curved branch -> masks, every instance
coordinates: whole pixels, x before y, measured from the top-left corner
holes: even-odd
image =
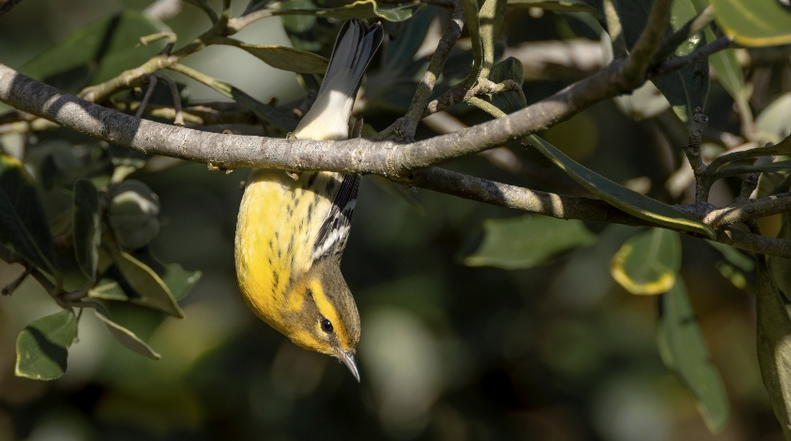
[[[317,141],[215,134],[138,119],[86,101],[28,77],[0,64],[0,100],[18,109],[44,118],[81,133],[143,153],[178,157],[198,162],[209,162],[221,168],[264,167],[294,170],[327,170],[353,174],[374,173],[389,177],[406,175],[411,171],[432,166],[460,157],[480,152],[544,129],[570,117],[592,104],[620,93],[618,77],[622,63],[615,62],[602,71],[511,115],[450,134],[407,144],[397,144],[391,141],[374,142],[360,138],[344,141]]]
[[[648,225],[648,223],[618,210],[602,201],[540,192],[429,167],[440,162],[484,150],[505,141],[548,126],[617,91],[612,82],[618,75],[620,64],[616,62],[603,71],[571,86],[549,98],[503,118],[425,141],[403,144],[388,141],[374,142],[360,138],[344,141],[321,141],[281,139],[212,133],[143,120],[91,103],[20,74],[0,63],[0,100],[22,110],[50,120],[83,134],[143,153],[177,157],[222,168],[263,167],[291,170],[324,170],[358,174],[370,173],[384,176],[396,181],[478,201],[566,219],[578,219],[619,223],[627,225]],[[727,229],[719,232],[718,241],[740,248],[765,254],[791,257],[791,241],[761,237]]]

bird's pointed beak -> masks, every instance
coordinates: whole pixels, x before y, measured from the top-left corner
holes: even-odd
[[[360,381],[360,375],[358,367],[357,359],[354,352],[350,351],[343,351],[338,351],[338,356],[339,360],[345,364],[354,376],[359,383]]]

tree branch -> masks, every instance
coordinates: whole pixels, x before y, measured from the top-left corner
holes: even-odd
[[[357,174],[374,173],[389,177],[407,175],[410,171],[435,165],[492,148],[525,135],[542,130],[570,117],[594,103],[620,93],[619,75],[621,63],[613,63],[606,69],[547,98],[508,116],[453,133],[423,141],[399,145],[390,141],[378,142],[362,139],[339,141],[294,140],[213,134],[134,118],[91,103],[20,74],[0,63],[0,100],[18,109],[47,119],[84,134],[144,153],[178,157],[202,163],[210,162],[220,168],[265,167],[293,170],[326,170]]]
[[[631,51],[631,53],[624,68],[624,79],[627,83],[627,88],[635,88],[644,82],[646,71],[661,42],[661,38],[665,31],[669,20],[672,0],[655,0],[653,2],[646,26]]]
[[[382,139],[392,131],[398,132],[398,140],[413,140],[418,124],[423,117],[430,96],[454,45],[461,35],[464,24],[464,12],[460,1],[456,6],[447,28],[440,40],[424,75],[419,84],[406,115],[397,121],[381,134],[378,138]]]
[[[402,144],[387,141],[375,142],[359,138],[345,141],[294,140],[210,133],[135,118],[91,103],[20,74],[0,63],[0,100],[23,111],[48,119],[78,132],[144,153],[171,156],[228,169],[247,167],[265,167],[292,170],[326,170],[357,174],[368,173],[378,174],[396,181],[478,201],[566,219],[579,219],[635,225],[649,225],[646,221],[633,217],[598,200],[569,197],[535,191],[430,167],[454,158],[476,153],[545,128],[570,117],[591,104],[622,92],[622,61],[616,61],[600,72],[518,112],[474,127],[424,141]],[[791,241],[758,237],[726,229],[719,232],[718,241],[744,249],[791,258]]]

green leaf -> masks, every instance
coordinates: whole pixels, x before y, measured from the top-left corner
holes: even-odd
[[[126,252],[119,252],[114,257],[115,262],[124,279],[134,292],[135,296],[129,295],[129,301],[136,304],[163,311],[174,317],[183,318],[184,314],[176,301],[172,292],[168,286],[156,272],[147,265]]]
[[[243,16],[247,15],[258,10],[262,9],[269,4],[273,0],[250,0],[242,15]]]
[[[752,120],[752,112],[748,101],[749,97],[748,95],[749,91],[745,89],[744,76],[741,66],[736,58],[736,50],[731,48],[719,51],[709,56],[709,61],[717,76],[718,81],[733,99],[737,106],[740,116],[744,122],[750,123]],[[714,42],[717,38],[709,25],[704,29],[704,33],[707,43]],[[708,0],[692,0],[698,13],[699,13],[709,6]]]
[[[496,83],[501,83],[506,80],[511,80],[521,86],[524,78],[522,63],[513,57],[510,57],[494,65],[488,77],[492,81]],[[482,98],[495,106],[507,114],[523,108],[521,97],[517,91],[509,91],[507,92],[499,93],[492,96],[483,96]]]
[[[96,315],[105,325],[113,337],[126,347],[153,360],[158,360],[162,357],[156,352],[146,343],[128,329],[114,322],[103,312],[98,309],[95,310]]]
[[[72,310],[68,309],[39,319],[26,326],[19,335],[16,342],[16,359],[15,374],[20,377],[38,380],[53,380],[64,374],[67,368],[68,349],[77,336],[77,320]]]
[[[185,3],[190,4],[202,10],[209,18],[212,23],[216,23],[219,19],[217,14],[211,6],[207,0],[185,0]]]
[[[101,241],[101,216],[99,199],[97,191],[93,183],[85,178],[76,182],[74,189],[73,222],[73,242],[76,261],[83,274],[92,279],[95,277],[98,263],[98,247]]]
[[[129,297],[120,285],[118,281],[108,278],[102,278],[90,289],[88,291],[88,297],[96,299],[118,301],[128,301]]]
[[[707,427],[716,434],[724,429],[730,417],[730,407],[723,381],[719,372],[711,361],[708,349],[689,299],[683,280],[679,279],[671,290],[662,296],[661,303],[662,312],[657,331],[657,344],[664,363],[694,395],[697,401],[697,406]]]
[[[726,260],[745,272],[750,272],[754,270],[755,264],[753,259],[737,249],[727,245],[713,241],[705,240],[704,242],[711,246],[720,252]]]
[[[768,265],[762,255],[757,255],[756,261],[758,281],[758,292],[756,298],[757,344],[758,359],[763,383],[767,391],[776,416],[781,426],[786,440],[791,439],[791,319],[772,278]]]
[[[662,229],[656,228],[637,234],[626,241],[614,256],[611,265],[611,275],[624,289],[633,294],[644,295],[654,295],[666,292],[672,288],[676,282],[681,264],[681,242],[678,233]]]
[[[158,235],[160,226],[158,218],[160,207],[158,196],[145,184],[136,180],[127,180],[112,187],[112,199],[108,208],[108,219],[118,243],[124,248],[130,250],[135,250],[145,247]]]
[[[33,184],[33,180],[19,161],[8,155],[0,153],[0,243],[23,258],[29,265],[33,265],[56,277],[57,271],[53,239],[45,213]]]
[[[398,25],[398,34],[396,38],[388,40],[387,44],[382,46],[381,50],[382,54],[382,65],[381,74],[396,74],[407,71],[409,66],[415,62],[415,56],[424,41],[430,25],[432,21],[436,16],[435,11],[430,9]],[[375,88],[379,84],[369,84],[369,87],[374,86]]]
[[[530,135],[526,138],[540,151],[577,182],[600,198],[619,209],[634,216],[668,228],[695,232],[713,239],[716,235],[713,229],[707,225],[663,203],[633,191],[610,180],[582,166],[536,135]]]
[[[275,11],[273,11],[273,15],[313,15],[319,17],[342,19],[361,18],[374,18],[378,17],[391,22],[400,22],[409,19],[418,10],[425,8],[425,5],[417,4],[410,4],[388,8],[380,8],[375,0],[359,0],[341,7],[331,8],[303,9],[294,9],[286,8]]]
[[[202,271],[191,271],[185,270],[179,263],[171,263],[164,266],[160,274],[163,281],[168,287],[176,300],[182,300],[197,282],[202,278]]]
[[[217,91],[225,96],[250,109],[255,115],[263,120],[268,122],[284,133],[291,132],[296,128],[297,121],[293,118],[273,107],[260,102],[256,100],[239,89],[226,82],[210,77],[184,65],[176,65],[173,69],[194,79]]]
[[[249,53],[269,65],[282,70],[299,73],[303,73],[324,74],[328,65],[328,60],[321,56],[313,53],[282,46],[263,46],[247,44],[237,40],[228,38],[222,40],[223,44],[237,47]]]
[[[543,216],[522,216],[508,219],[489,219],[484,222],[484,237],[482,242],[473,253],[463,259],[466,266],[493,266],[505,269],[516,269],[531,268],[541,264],[556,254],[572,248],[588,246],[596,241],[596,236],[585,227],[583,222],[576,220],[564,220]]]
[[[582,12],[593,13],[595,8],[590,3],[583,0],[508,0],[508,6],[517,7],[532,7],[561,12]]]
[[[775,0],[710,0],[718,24],[728,36],[732,37],[738,44],[748,46],[771,46],[791,43],[791,9],[787,6],[783,6],[781,1]]]
[[[54,46],[39,54],[24,65],[20,70],[24,74],[46,82],[69,92],[76,92],[88,85],[98,83],[114,77],[124,71],[141,65],[159,52],[164,45],[164,41],[155,42],[148,46],[139,46],[140,37],[161,32],[171,32],[170,28],[161,22],[146,16],[141,11],[128,11],[120,14],[94,22],[76,31]]]
[[[665,96],[671,104],[673,111],[684,123],[690,123],[696,107],[705,108],[710,86],[709,63],[706,58],[702,58],[677,70],[661,76],[653,78],[652,81]],[[696,16],[697,12],[691,0],[674,0],[672,6],[670,22],[672,32],[677,31]],[[688,55],[703,46],[706,42],[702,32],[698,32],[678,47],[674,53],[676,57]]]
[[[776,99],[765,108],[756,119],[756,125],[759,131],[766,141],[770,141],[776,143],[787,136],[791,131],[791,92],[787,92]]]
[[[778,288],[789,297],[791,297],[791,259],[774,256],[768,256],[767,259],[770,272]],[[780,239],[791,240],[791,215],[786,212],[781,215],[782,224],[777,236]]]

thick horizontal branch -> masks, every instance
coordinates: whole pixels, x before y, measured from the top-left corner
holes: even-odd
[[[771,196],[754,201],[750,200],[742,204],[715,210],[711,212],[704,218],[704,222],[715,228],[722,225],[729,225],[753,220],[764,217],[791,211],[791,194],[786,193]]]
[[[398,144],[391,141],[373,142],[362,139],[343,141],[316,141],[214,134],[135,118],[86,101],[28,77],[0,64],[0,100],[20,110],[39,116],[86,135],[143,153],[177,157],[229,169],[245,167],[264,167],[297,170],[325,170],[359,174],[374,173],[389,177],[403,176],[414,170],[428,167],[495,147],[528,134],[542,130],[572,116],[592,104],[620,93],[618,78],[621,63],[616,62],[600,72],[568,87],[552,96],[505,117],[450,134],[407,144]]]
[[[523,135],[546,128],[600,100],[619,93],[618,81],[621,63],[615,62],[602,71],[518,112],[496,120],[446,135],[408,144],[399,144],[389,141],[374,142],[362,139],[332,142],[328,141],[294,140],[211,133],[144,120],[93,104],[20,74],[0,63],[0,100],[18,109],[52,121],[83,134],[144,153],[176,157],[228,169],[248,167],[262,167],[292,170],[326,170],[358,174],[378,174],[403,183],[478,201],[566,219],[577,219],[619,223],[627,225],[650,225],[647,221],[633,217],[598,200],[562,196],[540,192],[429,167],[454,158],[482,151]],[[743,249],[791,258],[791,242],[727,230],[721,233],[718,240]]]

